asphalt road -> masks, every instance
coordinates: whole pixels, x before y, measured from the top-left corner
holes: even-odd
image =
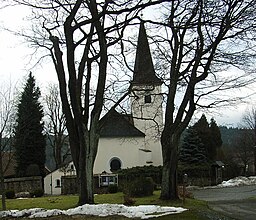
[[[203,189],[193,190],[194,197],[197,199],[208,201],[209,207],[214,210],[221,213],[234,219],[241,220],[256,220],[256,185],[251,186],[230,187],[226,188],[209,188]],[[254,197],[254,199],[251,198]]]

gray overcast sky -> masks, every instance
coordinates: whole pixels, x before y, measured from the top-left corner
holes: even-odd
[[[19,6],[4,8],[0,10],[0,55],[0,76],[1,82],[11,81],[13,83],[22,82],[24,78],[29,72],[30,70],[33,72],[39,85],[43,91],[49,82],[57,82],[57,78],[52,63],[48,63],[41,66],[36,67],[31,70],[32,64],[34,64],[30,62],[30,56],[33,50],[29,48],[21,37],[14,36],[14,35],[3,29],[4,27],[13,30],[19,30],[25,26],[26,26],[26,16],[30,13],[27,8]],[[229,109],[219,109],[217,112],[221,114],[214,114],[205,113],[209,121],[211,117],[214,117],[218,124],[221,125],[236,126],[241,121],[242,113],[246,110],[247,106],[246,104],[242,104],[236,106]],[[201,116],[201,113],[197,114],[197,118]]]
[[[28,15],[29,11],[26,7],[17,6],[11,7],[4,8],[0,10],[0,64],[1,67],[0,72],[1,81],[6,80],[10,80],[13,82],[22,81],[24,77],[28,74],[30,70],[33,72],[39,84],[44,84],[48,82],[56,82],[57,78],[52,64],[47,63],[47,65],[41,66],[36,66],[35,68],[31,69],[33,65],[35,63],[30,61],[31,56],[33,50],[29,48],[22,38],[10,33],[3,28],[7,28],[16,31],[26,26],[26,15]]]

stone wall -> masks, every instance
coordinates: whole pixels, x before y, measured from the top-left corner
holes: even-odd
[[[61,194],[65,195],[70,194],[78,194],[78,186],[77,177],[74,175],[71,175],[67,176],[62,176],[61,179]],[[94,193],[99,194],[108,192],[107,191],[107,187],[99,187],[99,177],[98,175],[94,175]]]
[[[25,177],[17,178],[5,179],[4,184],[5,182],[5,189],[8,190],[14,190],[15,193],[22,192],[31,192],[37,189],[43,189],[43,180],[41,176],[36,176],[32,177]]]
[[[77,194],[78,192],[78,187],[77,180],[76,176],[70,175],[68,176],[62,176],[61,179],[61,194],[65,195],[70,194]]]

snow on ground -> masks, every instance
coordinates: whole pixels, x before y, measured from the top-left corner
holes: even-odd
[[[241,186],[252,185],[256,185],[256,176],[244,177],[245,176],[241,176],[225,181],[222,182],[222,183],[215,186],[206,186],[202,187],[196,186],[188,186],[187,189],[191,189],[191,190],[195,189],[199,189],[201,188],[205,189],[210,188],[217,188],[230,187]]]
[[[230,187],[234,186],[251,185],[255,185],[256,183],[256,176],[247,177],[241,176],[234,178],[227,181],[224,181],[220,184],[216,186],[219,187]]]
[[[0,218],[7,217],[23,217],[25,216],[31,218],[42,217],[46,217],[60,215],[91,215],[100,216],[102,217],[112,215],[121,215],[130,218],[138,218],[145,219],[167,215],[173,214],[177,214],[187,210],[183,208],[179,207],[164,207],[152,205],[129,206],[114,204],[107,204],[89,205],[88,204],[67,210],[59,210],[55,209],[51,210],[47,210],[39,208],[30,209],[21,211],[15,210],[4,211],[0,212]]]

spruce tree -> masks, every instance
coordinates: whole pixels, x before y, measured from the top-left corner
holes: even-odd
[[[205,147],[206,154],[208,161],[212,159],[211,152],[212,152],[211,148],[212,148],[212,138],[210,129],[209,124],[205,115],[203,113],[201,117],[193,126],[196,130]]]
[[[181,163],[186,166],[186,165],[190,166],[194,165],[196,166],[205,165],[205,164],[207,161],[204,144],[202,142],[195,128],[193,127],[189,127],[185,136],[183,140],[183,142],[180,149],[180,156],[179,158]]]
[[[220,148],[222,144],[221,134],[219,128],[216,123],[214,119],[212,117],[210,124],[209,124],[205,115],[203,113],[201,117],[196,123],[195,123],[193,127],[197,132],[205,147],[206,155],[209,162],[211,161],[215,161],[217,158],[217,151],[221,149]]]
[[[209,155],[211,156],[210,159],[214,160],[218,159],[217,156],[218,153],[216,152],[220,151],[220,149],[222,145],[222,139],[221,135],[220,130],[215,120],[212,117],[210,124],[209,129],[210,127],[211,141],[212,142],[211,145],[212,145],[210,150],[211,150]]]
[[[23,90],[19,98],[17,108],[17,112],[16,123],[14,131],[14,143],[16,162],[17,160],[16,172],[17,176],[21,176],[44,175],[45,153],[45,144],[46,146],[45,138],[43,134],[43,129],[44,125],[42,120],[43,116],[43,107],[39,101],[40,95],[40,89],[36,85],[35,79],[32,75],[32,73],[30,73],[27,80]]]

